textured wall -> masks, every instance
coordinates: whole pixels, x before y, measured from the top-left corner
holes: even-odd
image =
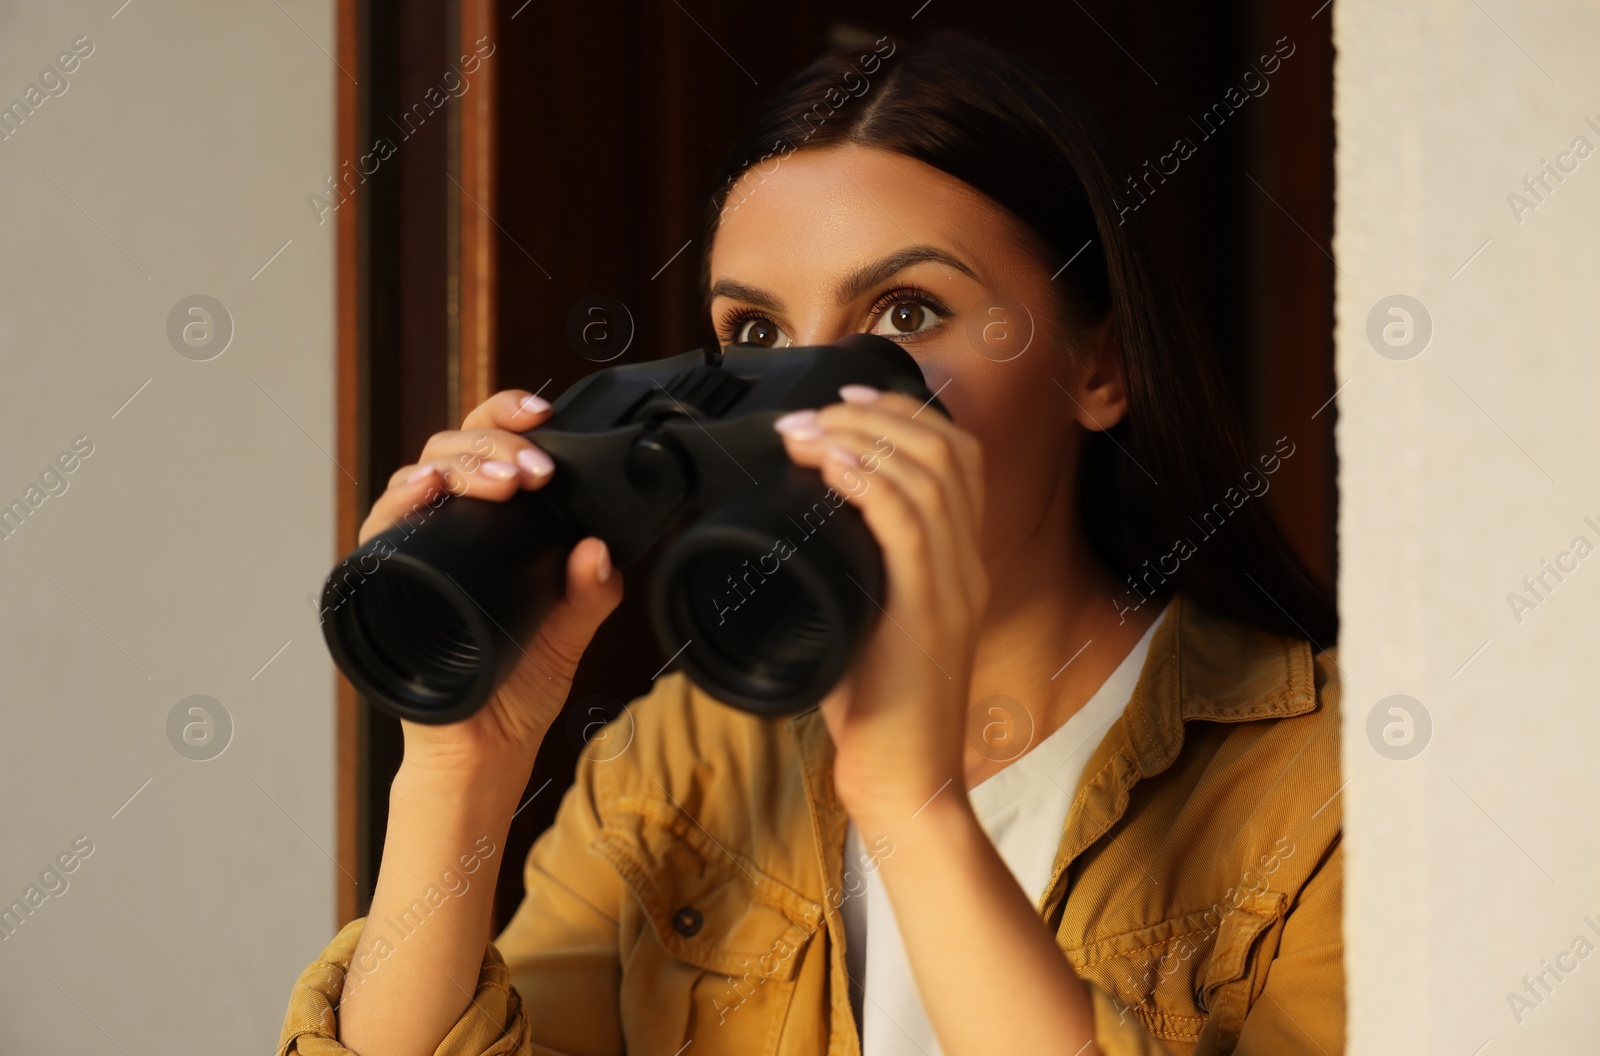
[[[0,3],[0,103],[20,102],[0,115],[0,365],[0,702],[0,904],[0,1052],[259,1053],[275,1042],[290,982],[329,935],[333,916],[332,672],[306,597],[332,562],[333,519],[333,240],[305,200],[333,170],[333,10],[328,0],[247,3],[52,0],[49,4]],[[205,315],[187,314],[191,295],[213,299]]]
[[[1600,491],[1595,292],[1600,282],[1600,8],[1588,0],[1336,0],[1338,346],[1342,666],[1347,677],[1344,754],[1351,1053],[1594,1053],[1600,1031],[1600,773],[1594,658],[1600,627]]]

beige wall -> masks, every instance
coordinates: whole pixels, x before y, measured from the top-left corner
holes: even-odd
[[[0,738],[0,901],[43,899],[0,945],[0,1051],[23,1053],[245,1053],[271,1050],[293,977],[328,937],[333,918],[332,670],[305,597],[331,562],[333,477],[333,377],[332,225],[319,226],[305,199],[333,169],[333,17],[331,0],[236,4],[166,0],[0,3],[0,98],[40,102],[0,143],[0,364],[0,504],[38,502],[0,546],[0,666],[5,723]],[[170,310],[195,293],[220,301],[233,321],[231,344],[208,362],[178,354],[166,335]],[[225,751],[206,762],[184,757],[168,738],[169,713],[192,694],[220,701],[234,727]],[[47,472],[64,451],[71,474]],[[72,872],[47,873],[67,853]]]
[[[1600,262],[1600,8],[1590,0],[1336,0],[1338,345],[1342,655],[1345,677],[1347,932],[1353,1054],[1594,1053],[1600,1043],[1600,716],[1593,665],[1600,631],[1600,550],[1580,562],[1571,546],[1600,548],[1600,432],[1596,426],[1600,379],[1595,333]],[[1431,341],[1379,354],[1367,333],[1372,309],[1396,293],[1416,298],[1432,321]],[[1547,161],[1574,169],[1538,198],[1522,186]],[[1560,559],[1569,569],[1532,595],[1522,582]],[[1559,157],[1581,137],[1594,155]],[[1405,711],[1425,710],[1431,733]]]

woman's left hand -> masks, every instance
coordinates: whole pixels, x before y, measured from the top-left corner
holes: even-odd
[[[932,408],[904,394],[848,384],[839,391],[844,402],[787,415],[777,423],[793,462],[819,469],[825,481],[859,509],[883,552],[887,597],[872,599],[884,610],[851,671],[819,705],[835,746],[834,783],[842,805],[854,817],[908,818],[952,782],[964,794],[964,735],[976,637],[988,600],[988,577],[980,551],[985,494],[979,441]]]
[[[911,397],[845,385],[840,394],[847,402],[785,417],[803,427],[786,433],[785,447],[795,463],[820,468],[825,481],[858,507],[883,552],[887,581],[884,611],[850,673],[820,704],[835,747],[834,782],[841,804],[875,848],[880,835],[891,840],[881,872],[919,992],[946,1052],[1056,1051],[1098,1056],[1091,998],[973,813],[965,788],[964,751],[973,660],[990,587],[980,548],[984,499],[981,450],[975,438]]]

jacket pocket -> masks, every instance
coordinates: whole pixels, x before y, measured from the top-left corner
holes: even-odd
[[[1212,1018],[1219,1037],[1235,1036],[1250,1000],[1261,936],[1281,915],[1281,893],[1241,893],[1235,904],[1215,906],[1114,935],[1094,938],[1083,946],[1062,948],[1079,974],[1108,992],[1121,1018],[1137,1018],[1157,1038],[1180,1045],[1194,1045]]]
[[[1218,926],[1206,972],[1199,981],[1197,993],[1199,1006],[1207,1012],[1209,1032],[1217,1039],[1217,1052],[1232,1052],[1242,1030],[1245,1016],[1264,983],[1263,961],[1270,959],[1276,940],[1265,938],[1282,920],[1286,897],[1280,892],[1262,892],[1251,896],[1224,916]]]
[[[707,834],[686,812],[668,802],[640,800],[610,817],[593,847],[612,864],[632,892],[641,921],[632,949],[623,951],[620,1005],[629,1054],[676,1053],[690,1040],[699,1054],[775,1053],[793,991],[799,961],[822,922],[822,909]]]

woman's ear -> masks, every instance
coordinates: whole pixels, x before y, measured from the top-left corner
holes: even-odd
[[[1075,361],[1076,367],[1067,390],[1074,403],[1074,418],[1086,429],[1092,431],[1110,430],[1126,415],[1128,405],[1120,345],[1115,324],[1115,313],[1108,312],[1105,318],[1082,334]]]

